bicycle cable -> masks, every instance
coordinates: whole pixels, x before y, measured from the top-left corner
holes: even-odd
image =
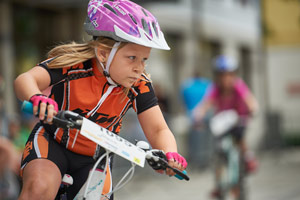
[[[108,161],[109,157],[109,153],[111,152],[108,151],[100,157],[94,165],[92,169],[90,174],[89,174],[86,187],[84,192],[83,199],[87,199],[86,198],[88,191],[89,185],[92,179],[92,177],[96,169],[96,168],[105,156],[106,158],[105,169],[103,171],[104,174],[106,174]]]
[[[115,187],[112,191],[105,195],[107,199],[107,196],[109,196],[123,187],[132,179],[135,171],[135,166],[137,166],[133,163],[130,164],[132,165],[129,169],[120,180],[116,185]],[[124,179],[128,176],[127,180],[124,181]]]

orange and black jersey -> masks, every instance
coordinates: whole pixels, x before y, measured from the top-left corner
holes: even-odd
[[[52,87],[50,97],[56,101],[60,110],[70,110],[79,114],[93,121],[99,125],[117,134],[119,133],[122,125],[122,120],[129,108],[133,108],[138,114],[158,104],[150,81],[144,74],[141,77],[129,91],[127,95],[123,92],[124,88],[120,86],[118,87],[110,85],[104,75],[97,68],[96,60],[92,59],[74,66],[56,69],[48,68],[47,64],[52,61],[51,59],[38,64],[47,70],[51,78],[51,85]],[[56,127],[55,125],[43,124],[43,128],[54,136],[55,140],[62,144],[68,149],[79,154],[91,156],[97,156],[99,147],[95,143],[80,135],[78,130],[73,129],[65,130]]]

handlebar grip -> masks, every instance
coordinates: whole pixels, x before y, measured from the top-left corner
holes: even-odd
[[[175,174],[176,172],[175,177],[180,180],[186,179],[185,180],[189,181],[190,179],[187,175],[187,174],[186,170],[182,171],[180,171],[175,169],[174,168]]]
[[[21,110],[29,114],[33,114],[33,104],[31,102],[24,100],[22,105]]]

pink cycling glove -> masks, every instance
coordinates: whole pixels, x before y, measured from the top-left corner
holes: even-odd
[[[47,97],[46,95],[40,94],[36,94],[32,96],[29,100],[33,105],[34,106],[39,106],[40,103],[46,103],[48,105],[53,105],[56,112],[58,112],[58,105],[55,100],[52,99]]]
[[[167,152],[166,155],[168,161],[172,159],[175,159],[173,160],[179,163],[185,168],[187,167],[187,163],[184,157],[183,157],[179,154],[176,152]]]

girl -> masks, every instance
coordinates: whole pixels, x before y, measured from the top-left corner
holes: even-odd
[[[210,108],[214,108],[216,113],[226,110],[233,109],[237,112],[240,117],[241,124],[240,124],[231,131],[239,144],[239,147],[245,156],[246,167],[249,173],[255,171],[257,166],[257,162],[252,155],[248,150],[244,137],[245,130],[247,123],[249,117],[255,113],[258,109],[258,105],[256,100],[243,80],[237,77],[236,73],[238,66],[234,59],[228,56],[221,55],[216,58],[213,63],[214,70],[215,74],[215,82],[211,89],[206,98],[202,103],[198,105],[194,112],[194,117],[197,122],[201,122],[205,114]],[[212,196],[218,197],[219,192],[217,189],[212,192]]]
[[[248,116],[256,112],[258,108],[257,102],[247,86],[241,78],[237,77],[236,72],[238,68],[237,62],[233,58],[226,56],[221,55],[216,58],[213,63],[215,79],[214,83],[207,96],[203,103],[199,104],[194,112],[194,115],[197,121],[200,121],[211,106],[216,109],[214,110],[217,112],[230,109],[235,109],[240,116]]]
[[[20,75],[15,81],[15,91],[20,100],[30,100],[34,105],[33,110],[35,114],[39,108],[39,117],[40,121],[33,130],[27,142],[23,155],[21,170],[23,181],[23,187],[19,199],[54,199],[60,185],[62,176],[67,173],[73,177],[74,183],[68,190],[68,199],[73,199],[87,178],[89,171],[101,153],[101,148],[72,129],[68,130],[63,130],[51,124],[53,116],[57,114],[58,110],[70,110],[77,113],[118,134],[121,128],[123,116],[129,108],[133,108],[137,113],[139,121],[146,136],[153,148],[161,149],[166,152],[167,158],[170,165],[180,170],[184,170],[187,164],[184,158],[177,153],[177,147],[175,139],[165,122],[159,107],[149,78],[145,72],[145,63],[149,56],[151,48],[155,48],[169,50],[168,46],[156,20],[150,12],[130,1],[91,0],[88,5],[88,16],[84,26],[87,33],[93,36],[93,40],[83,44],[72,43],[56,47],[49,52],[49,59],[41,63],[27,72]],[[111,190],[111,181],[108,177],[105,182],[105,195]],[[51,93],[48,98],[41,92],[52,85]],[[174,175],[173,171],[167,170],[166,175]],[[44,117],[47,111],[47,118]]]

